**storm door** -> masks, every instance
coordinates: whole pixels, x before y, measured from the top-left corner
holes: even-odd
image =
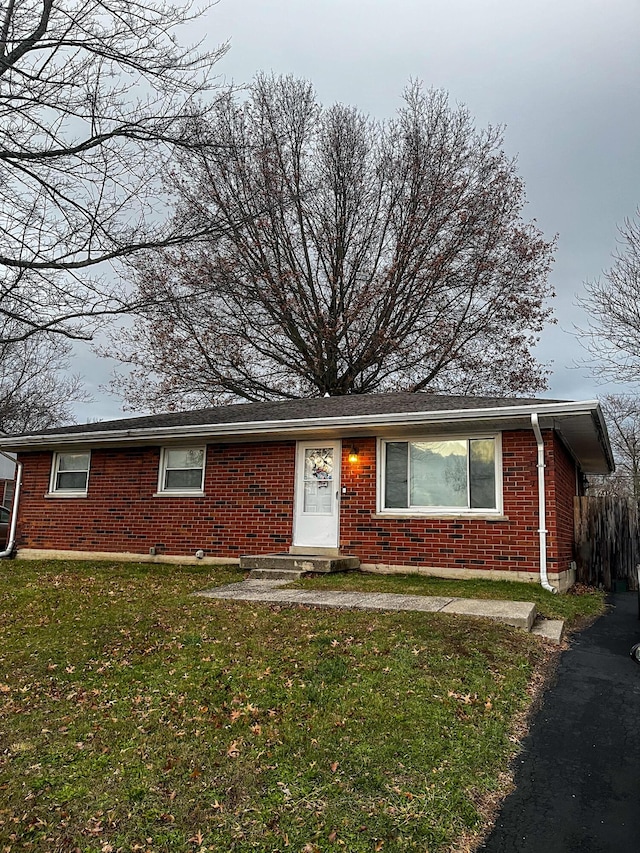
[[[337,548],[339,539],[339,513],[340,459],[341,447],[340,442],[321,442],[299,442],[297,451],[295,516],[294,525],[294,545],[299,547],[322,548]]]

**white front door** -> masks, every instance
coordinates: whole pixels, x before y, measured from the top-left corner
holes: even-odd
[[[341,442],[319,442],[299,442],[297,447],[294,537],[293,544],[297,547],[322,548],[337,548],[339,540],[339,501]]]

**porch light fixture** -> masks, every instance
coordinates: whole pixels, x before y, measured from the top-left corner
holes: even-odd
[[[358,448],[353,444],[348,455],[348,459],[349,463],[354,464],[358,462],[359,457],[359,453]]]

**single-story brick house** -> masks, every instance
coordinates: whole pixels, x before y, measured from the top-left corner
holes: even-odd
[[[614,466],[605,424],[598,403],[450,396],[420,393],[389,393],[245,404],[63,427],[36,434],[0,437],[0,450],[17,452],[23,480],[17,502],[16,546],[19,557],[126,557],[131,559],[236,561],[245,554],[287,553],[357,556],[364,570],[416,571],[452,577],[479,576],[533,580],[565,590],[573,578],[573,498],[582,492],[585,474],[609,473]]]

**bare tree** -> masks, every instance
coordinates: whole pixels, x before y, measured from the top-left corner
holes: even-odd
[[[554,247],[532,223],[523,222],[524,188],[513,161],[503,153],[501,128],[476,129],[467,109],[449,105],[446,93],[410,85],[396,119],[381,125],[348,106],[320,107],[308,82],[259,76],[244,99],[230,94],[218,101],[208,121],[193,125],[202,145],[180,156],[173,181],[181,198],[180,219],[205,230],[212,221],[225,223],[226,236],[197,248],[148,253],[137,266],[140,302],[155,300],[136,326],[122,335],[116,352],[132,369],[118,387],[135,408],[182,407],[234,399],[256,400],[306,395],[358,393],[387,389],[511,392],[536,391],[546,386],[546,373],[529,351],[550,313],[545,299],[552,295],[547,279]]]
[[[606,494],[627,498],[632,498],[640,504],[640,399],[630,395],[608,395],[603,398],[602,403],[608,426],[611,444],[616,463],[616,472],[606,477],[589,477],[589,492],[597,494]]]
[[[22,341],[0,344],[0,431],[8,433],[18,433],[49,428],[64,422],[73,422],[72,403],[89,400],[82,388],[80,378],[69,373],[69,359],[71,344],[59,335],[41,334]]]
[[[99,318],[128,309],[128,297],[104,264],[127,258],[142,248],[173,245],[194,236],[190,222],[167,221],[167,199],[161,184],[167,161],[177,149],[189,148],[188,123],[201,108],[198,99],[216,85],[211,68],[226,48],[205,52],[180,46],[173,31],[192,17],[190,6],[162,0],[7,0],[0,11],[0,343],[16,343],[44,331],[74,338],[90,338]]]
[[[640,210],[635,220],[627,219],[623,226],[619,228],[620,246],[613,256],[613,265],[601,277],[585,284],[585,294],[578,301],[590,316],[588,327],[577,330],[592,358],[588,364],[593,375],[602,379],[618,382],[640,382]]]

